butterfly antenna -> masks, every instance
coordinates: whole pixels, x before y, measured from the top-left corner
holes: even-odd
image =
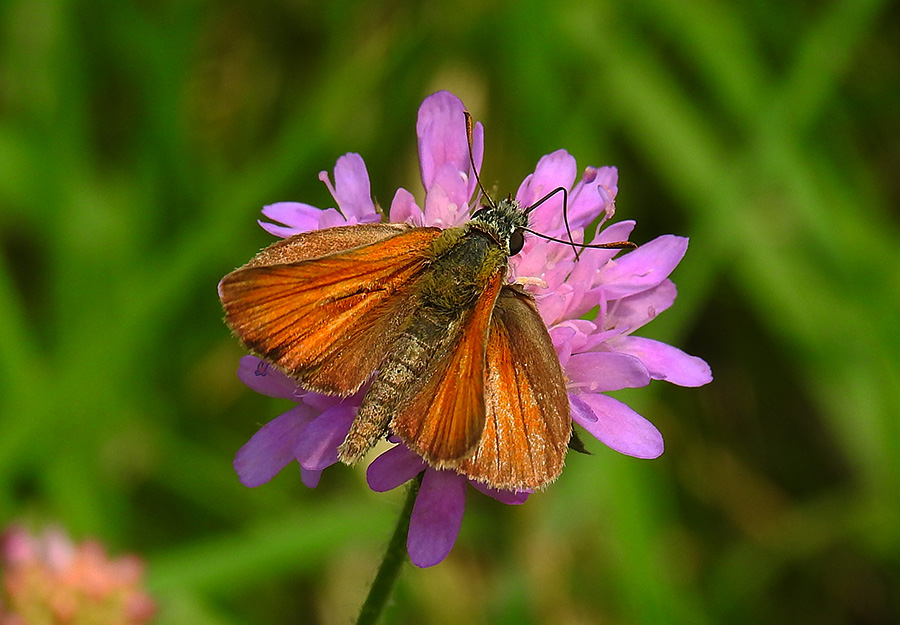
[[[578,248],[574,245],[574,241],[571,232],[568,220],[568,210],[567,193],[564,188],[564,195],[563,216],[567,234],[570,242],[572,243],[575,254],[575,258],[576,262],[580,259]]]
[[[525,213],[529,213],[556,194],[562,191],[563,195],[563,214],[566,230],[569,240],[568,242],[560,241],[561,242],[572,244],[575,256],[577,262],[580,258],[578,246],[575,243],[571,231],[567,216],[568,208],[568,192],[566,188],[562,187],[558,187],[550,192],[526,209]],[[549,237],[527,230],[527,231],[542,237],[551,241]]]
[[[527,228],[523,229],[529,233],[546,240],[573,246],[574,248],[587,249],[623,249],[632,250],[638,247],[635,243],[628,241],[623,241],[595,244],[586,244],[554,238]]]
[[[576,261],[580,258],[579,249],[636,249],[637,245],[629,241],[625,241],[597,244],[590,244],[576,243],[573,238],[568,220],[568,190],[563,187],[558,187],[545,195],[525,210],[526,215],[531,212],[559,192],[563,192],[563,216],[569,241],[548,236],[527,228],[523,230],[548,241],[571,245],[575,253]],[[473,135],[474,123],[471,115],[468,111],[464,110],[469,157],[473,172],[480,189],[492,208],[498,207],[483,185],[474,161]]]
[[[463,112],[465,117],[468,148],[470,162],[479,187],[486,198],[489,204],[492,208],[496,208],[496,204],[485,189],[479,176],[477,168],[474,161],[473,150],[473,131],[474,125],[472,117],[469,112],[464,110]]]

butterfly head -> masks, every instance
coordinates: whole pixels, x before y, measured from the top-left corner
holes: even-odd
[[[501,247],[509,257],[519,253],[524,245],[524,233],[528,225],[528,216],[515,199],[509,198],[482,207],[473,214],[468,226],[491,236]]]

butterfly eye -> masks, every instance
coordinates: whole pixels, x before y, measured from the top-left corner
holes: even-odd
[[[510,237],[509,241],[510,255],[518,254],[522,249],[524,245],[524,233],[522,229],[518,228],[513,231]]]

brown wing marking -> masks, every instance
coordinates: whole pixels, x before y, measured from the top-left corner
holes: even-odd
[[[472,452],[482,435],[485,421],[485,349],[492,313],[505,273],[505,266],[498,268],[490,277],[486,287],[479,297],[473,309],[462,320],[458,328],[448,328],[448,340],[437,356],[434,372],[415,394],[410,402],[403,405],[391,425],[392,430],[414,451],[420,455],[430,464],[438,468],[455,467],[463,457]]]
[[[272,362],[309,389],[327,394],[348,395],[356,391],[378,365],[412,307],[409,288],[430,260],[430,244],[442,232],[436,228],[411,228],[369,244],[289,264],[257,265],[254,261],[226,276],[220,284],[219,290],[228,322],[236,334],[251,351]],[[344,245],[351,227],[329,229],[340,233]]]
[[[483,435],[474,454],[462,462],[457,470],[470,478],[497,488],[521,491],[539,489],[557,478],[562,469],[571,433],[570,409],[563,373],[549,334],[530,296],[505,286],[495,308],[487,347],[486,420]]]

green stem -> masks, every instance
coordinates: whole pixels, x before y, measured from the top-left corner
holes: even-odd
[[[383,560],[360,612],[356,625],[374,625],[381,615],[389,597],[398,578],[401,567],[406,560],[406,543],[412,510],[424,473],[420,473],[411,483],[408,488],[406,500]]]

